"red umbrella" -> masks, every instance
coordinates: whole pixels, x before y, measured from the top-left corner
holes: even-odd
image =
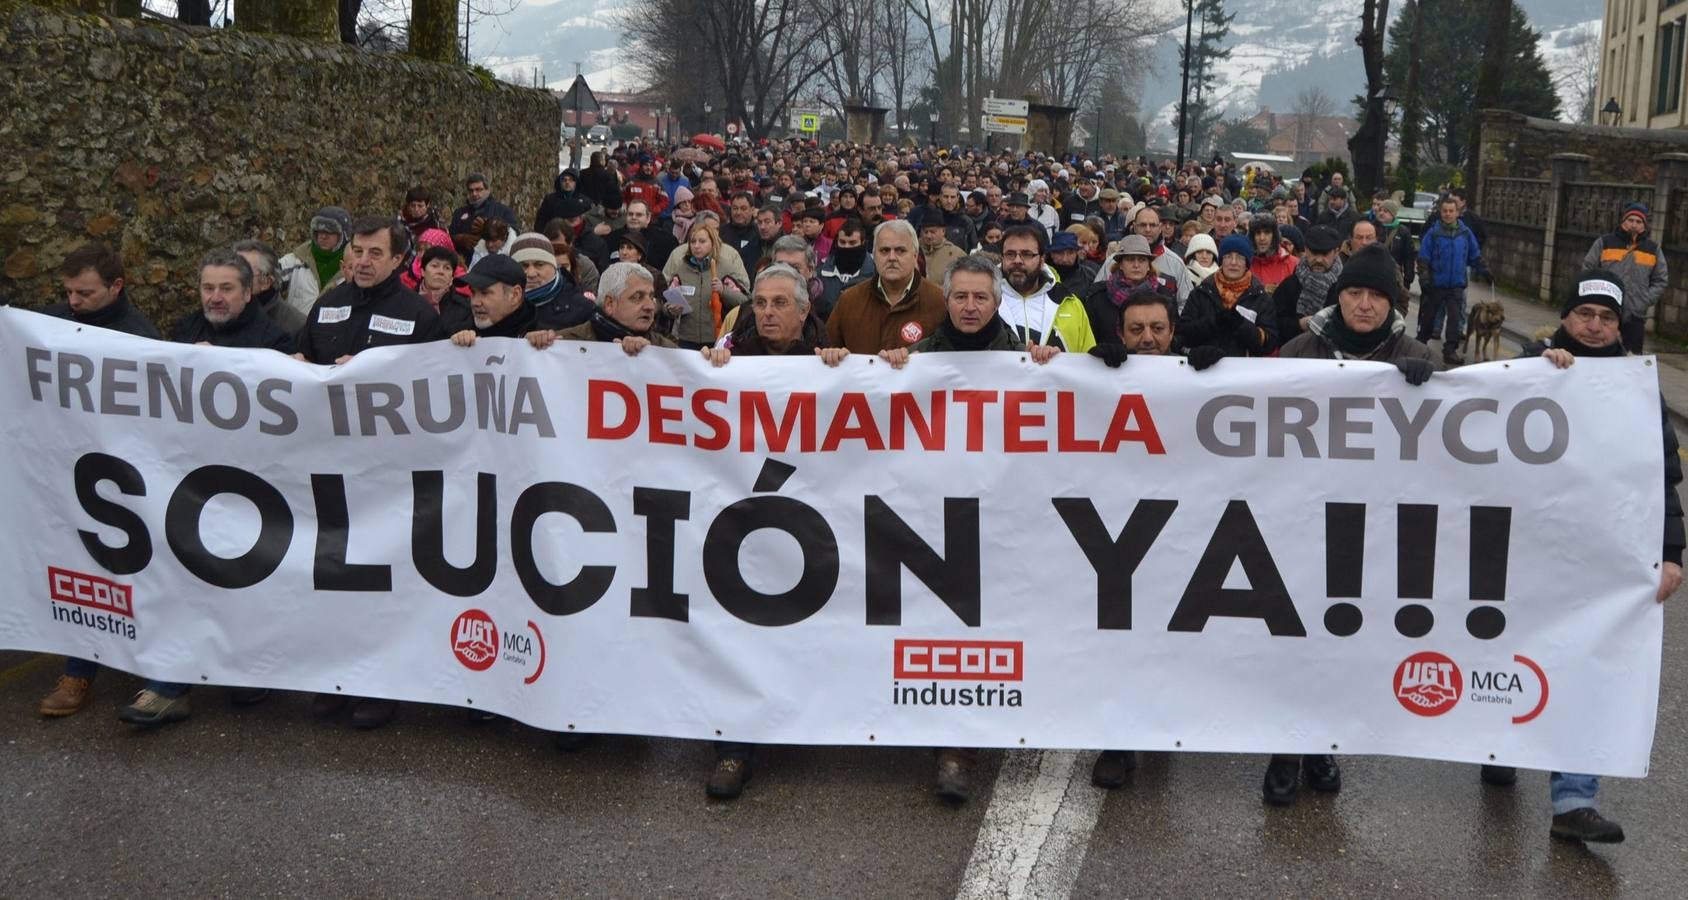
[[[700,133],[692,136],[691,143],[695,146],[704,146],[711,147],[717,150],[725,150],[725,143],[723,139],[713,134],[705,133]]]

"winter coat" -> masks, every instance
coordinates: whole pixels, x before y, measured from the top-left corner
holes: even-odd
[[[396,271],[384,281],[366,290],[348,281],[320,296],[296,339],[297,351],[312,363],[332,364],[339,358],[373,347],[423,343],[445,338],[439,316],[425,299],[403,287]]]
[[[943,293],[938,284],[915,274],[901,299],[894,307],[886,300],[879,277],[864,280],[844,290],[827,321],[828,341],[831,346],[847,347],[852,353],[875,354],[883,350],[909,346],[926,337],[948,313]]]
[[[1267,356],[1277,345],[1277,319],[1271,296],[1257,278],[1251,277],[1251,284],[1238,300],[1237,307],[1247,309],[1255,315],[1253,323],[1235,309],[1227,310],[1217,290],[1217,274],[1205,280],[1193,290],[1180,313],[1176,331],[1182,344],[1188,348],[1209,345],[1219,347],[1226,356]]]
[[[836,246],[834,252],[820,267],[818,274],[823,290],[822,297],[815,302],[816,313],[823,323],[829,318],[843,291],[860,283],[873,278],[876,271],[871,253],[864,254],[863,260],[859,270],[853,273],[840,272],[836,258]]]
[[[102,309],[91,313],[79,314],[72,312],[68,304],[62,301],[41,311],[46,315],[73,321],[79,324],[93,326],[155,340],[160,339],[160,334],[147,317],[129,303],[125,291],[120,291],[117,300]]]
[[[1398,222],[1390,226],[1378,225],[1374,222],[1379,232],[1380,240],[1397,264],[1401,275],[1401,282],[1403,289],[1410,289],[1415,277],[1417,251],[1410,229],[1405,225]]]
[[[939,352],[963,352],[953,342],[947,330],[941,327],[934,327],[931,334],[909,347],[910,353]],[[1022,351],[1027,349],[1011,328],[1004,326],[998,329],[988,346],[982,349],[989,351]]]
[[[1330,227],[1336,231],[1338,235],[1344,238],[1350,233],[1354,224],[1358,219],[1358,215],[1353,204],[1349,203],[1339,212],[1326,207],[1322,207],[1317,219],[1317,224]]]
[[[1439,289],[1464,289],[1467,285],[1467,267],[1475,269],[1481,274],[1487,275],[1487,267],[1481,255],[1479,241],[1471,229],[1461,222],[1455,235],[1449,237],[1439,219],[1428,223],[1421,239],[1418,260],[1428,267],[1426,286]]]
[[[1619,229],[1596,240],[1583,259],[1583,269],[1605,269],[1619,280],[1623,289],[1623,318],[1630,320],[1645,320],[1653,306],[1661,300],[1669,284],[1666,258],[1656,243],[1644,232],[1631,241],[1630,236]]]
[[[706,260],[701,267],[693,263],[684,247],[679,247],[669,258],[662,271],[663,289],[677,286],[686,296],[691,311],[680,316],[674,334],[676,340],[711,345],[717,339],[716,326],[710,304],[712,289],[709,264]],[[716,275],[722,280],[721,307],[723,314],[747,299],[751,281],[743,263],[730,248],[724,248],[716,258]]]
[[[1275,292],[1280,285],[1295,273],[1300,260],[1297,255],[1281,252],[1271,256],[1256,254],[1250,264],[1250,270],[1264,285],[1269,293]]]
[[[1404,326],[1384,340],[1374,352],[1364,357],[1365,360],[1393,363],[1403,359],[1431,359],[1431,351],[1427,346],[1413,338]],[[1279,358],[1312,359],[1344,359],[1357,358],[1342,355],[1321,335],[1310,330],[1291,339],[1281,347],[1278,353]],[[1340,310],[1328,308],[1321,315],[1341,315]],[[1399,323],[1405,320],[1395,319]]]
[[[231,321],[222,325],[213,325],[205,316],[202,310],[196,310],[178,320],[169,339],[178,343],[195,344],[203,342],[222,347],[269,349],[288,354],[294,353],[294,337],[270,319],[257,302],[248,302],[240,314]]]
[[[1115,305],[1109,294],[1107,283],[1104,279],[1084,287],[1079,299],[1088,317],[1095,344],[1121,344],[1122,308]],[[1159,284],[1158,290],[1171,294],[1175,289],[1174,283],[1162,275],[1152,272],[1149,277],[1155,279]]]
[[[609,342],[617,339],[603,335],[597,330],[594,320],[590,319],[570,328],[558,331],[556,336],[558,340],[590,342]],[[654,346],[675,349],[679,345],[672,339],[653,330],[640,337],[645,337]]]
[[[1065,195],[1061,201],[1060,230],[1074,224],[1082,224],[1089,216],[1105,217],[1101,209],[1100,191],[1089,200],[1085,200],[1075,192]]]
[[[621,199],[621,184],[616,174],[608,168],[595,168],[590,165],[580,172],[577,188],[594,206],[619,206]]]
[[[945,273],[950,265],[968,254],[962,248],[947,240],[937,248],[929,251],[923,245],[921,248],[922,260],[926,277],[941,284]]]
[[[476,220],[489,221],[496,219],[503,221],[513,229],[520,229],[513,210],[490,195],[478,206],[464,205],[453,212],[448,231],[454,239],[460,234],[477,233],[475,226]]]

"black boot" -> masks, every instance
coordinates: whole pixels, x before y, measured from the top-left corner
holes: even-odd
[[[353,703],[350,723],[352,727],[362,729],[374,729],[384,726],[393,718],[399,705],[397,701],[384,699],[358,698]]]
[[[966,803],[970,796],[970,777],[971,761],[963,751],[948,749],[938,751],[937,760],[936,791],[940,798],[958,804]]]
[[[1100,753],[1093,767],[1092,782],[1094,786],[1110,789],[1123,786],[1129,775],[1136,767],[1136,751],[1106,750]]]
[[[1265,774],[1263,789],[1263,798],[1266,803],[1279,806],[1292,804],[1296,800],[1300,777],[1300,759],[1295,756],[1274,755],[1271,760]]]
[[[1483,783],[1495,786],[1513,786],[1517,779],[1516,768],[1508,766],[1501,766],[1484,764],[1480,769],[1480,778]]]
[[[1331,793],[1341,791],[1341,778],[1340,769],[1334,757],[1330,755],[1307,755],[1302,757],[1302,769],[1309,787],[1317,791]]]

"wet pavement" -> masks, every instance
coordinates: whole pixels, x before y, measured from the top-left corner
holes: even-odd
[[[1344,757],[1344,789],[1337,796],[1305,793],[1293,808],[1264,808],[1259,793],[1262,756],[1147,754],[1126,787],[1105,793],[1087,783],[1092,754],[984,753],[974,802],[956,809],[933,798],[930,751],[886,748],[770,748],[760,754],[746,795],[731,804],[706,801],[701,785],[713,758],[705,743],[600,736],[575,753],[558,752],[547,735],[509,721],[472,725],[460,710],[407,705],[389,727],[369,733],[312,721],[304,695],[279,695],[254,708],[231,709],[223,689],[197,690],[190,720],[147,733],[119,724],[112,710],[140,685],[131,676],[103,672],[90,707],[69,720],[39,720],[33,706],[54,681],[57,659],[0,652],[0,896],[319,896],[818,897],[1493,896],[1682,897],[1688,860],[1688,666],[1678,649],[1688,644],[1688,598],[1678,592],[1667,620],[1659,725],[1649,779],[1607,779],[1600,806],[1628,830],[1628,844],[1590,849],[1550,839],[1546,774],[1525,771],[1512,789],[1483,786],[1474,766],[1378,757]],[[1018,774],[1039,774],[1044,805],[1013,802]]]

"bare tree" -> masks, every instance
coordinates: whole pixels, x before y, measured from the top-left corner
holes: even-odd
[[[907,124],[908,95],[914,67],[918,64],[920,49],[917,41],[913,40],[912,13],[906,0],[885,0],[880,5],[880,17],[873,23],[877,33],[875,42],[883,55],[882,75],[888,83],[888,95],[897,112],[896,121],[899,139],[907,136]]]
[[[1293,155],[1300,157],[1304,155],[1311,155],[1313,151],[1312,142],[1317,132],[1319,120],[1328,117],[1334,112],[1335,106],[1334,101],[1317,85],[1300,90],[1291,109],[1296,132]]]
[[[868,23],[867,28],[849,26],[823,30],[819,36],[818,50],[825,63],[819,72],[831,93],[828,104],[842,118],[844,104],[852,102],[874,104],[879,73],[887,61],[886,56],[875,47],[875,35],[872,26],[877,23],[881,6],[897,5],[901,0],[815,0],[817,11],[825,10],[841,23]]]
[[[1565,111],[1572,121],[1580,123],[1594,123],[1596,114],[1599,72],[1601,57],[1600,23],[1586,23],[1561,41],[1560,46],[1570,49],[1560,55],[1552,73],[1555,87],[1566,102]]]

